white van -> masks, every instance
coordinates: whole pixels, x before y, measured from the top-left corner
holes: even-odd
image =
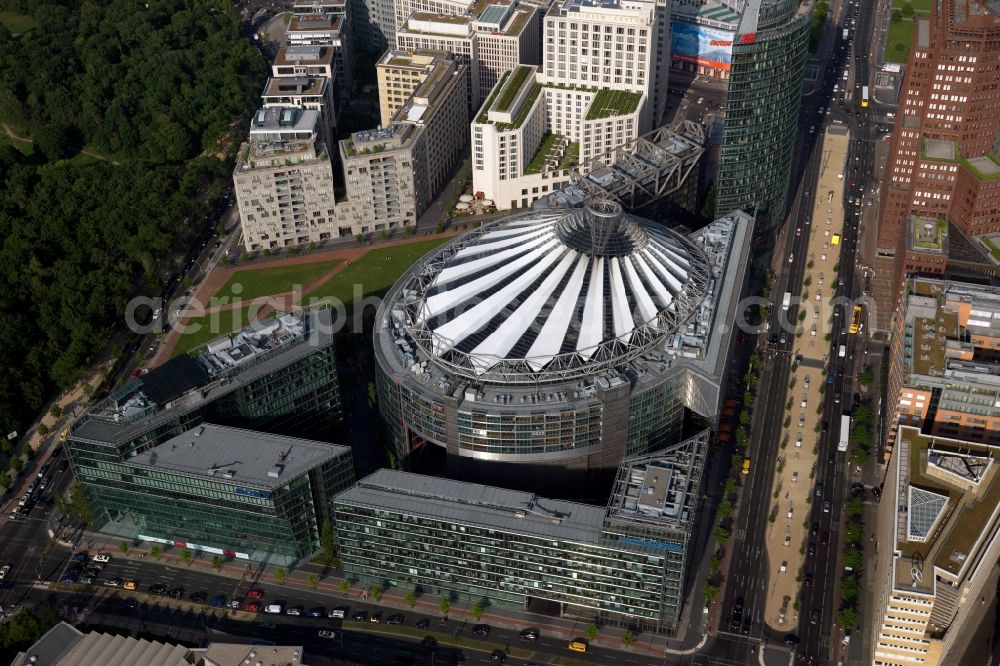
[[[846,356],[846,346],[844,345],[840,345],[839,347],[838,356],[842,358]]]
[[[110,555],[102,553],[99,553],[92,558],[94,562],[104,563],[108,563],[111,559]]]
[[[265,607],[264,612],[270,614],[283,614],[284,609],[282,604],[271,604]]]

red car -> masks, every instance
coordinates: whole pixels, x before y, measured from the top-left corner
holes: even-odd
[[[260,605],[256,603],[252,602],[247,602],[242,609],[246,612],[255,613],[260,613]]]
[[[259,589],[252,589],[247,592],[246,598],[258,600],[262,599],[264,595],[263,591]]]

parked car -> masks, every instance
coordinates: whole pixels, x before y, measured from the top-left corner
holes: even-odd
[[[221,595],[217,595],[209,599],[209,605],[216,607],[223,607],[225,604],[225,596]]]
[[[305,613],[306,617],[321,618],[327,615],[324,607],[314,607]]]
[[[342,620],[345,618],[346,610],[348,610],[344,607],[337,607],[329,612],[328,618],[333,619],[338,619]]]
[[[111,562],[111,556],[103,553],[99,553],[93,557],[93,561],[99,563],[103,563],[105,564]]]
[[[251,601],[244,604],[243,611],[250,613],[259,613],[261,609],[259,603]]]
[[[367,620],[368,616],[367,611],[356,611],[352,616],[353,621],[363,622]]]
[[[383,616],[382,612],[378,611],[371,614],[369,618],[369,622],[377,624],[381,624]]]
[[[177,599],[182,599],[185,593],[185,588],[181,586],[169,590],[168,595],[170,598]]]
[[[123,584],[123,579],[119,577],[117,577],[106,580],[104,584],[110,587],[119,587]]]
[[[432,651],[436,650],[438,646],[438,641],[434,637],[430,636],[426,636],[421,642],[421,646]]]
[[[430,620],[426,618],[422,618],[415,623],[416,628],[422,630],[426,630],[430,624]]]
[[[318,636],[322,638],[333,639],[336,637],[335,631],[322,629],[318,631]]]
[[[190,595],[189,598],[192,602],[199,603],[204,603],[208,598],[206,592],[195,592]]]
[[[167,585],[163,584],[155,584],[148,587],[149,594],[160,595],[164,595],[168,589]]]
[[[258,600],[262,599],[264,595],[263,591],[259,589],[252,589],[247,592],[246,599]]]
[[[538,640],[540,636],[540,632],[538,628],[530,627],[532,628],[527,628],[520,631],[519,635],[522,640],[528,640],[533,641]]]
[[[501,663],[505,663],[507,655],[504,651],[499,649],[494,649],[490,656],[491,661]]]
[[[399,613],[390,615],[386,619],[386,624],[391,625],[401,625],[404,623],[405,617],[403,614],[397,614]]]
[[[489,635],[491,629],[489,625],[483,624],[478,624],[474,626],[472,631],[474,635],[484,637]]]
[[[302,606],[293,606],[286,609],[285,613],[290,616],[301,616],[304,610]]]
[[[84,585],[91,585],[95,582],[95,577],[86,575],[81,578],[79,582]]]

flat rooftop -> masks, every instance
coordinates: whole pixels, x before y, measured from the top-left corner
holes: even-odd
[[[153,471],[170,472],[242,486],[249,486],[271,490],[279,488],[312,469],[341,455],[351,455],[349,447],[249,430],[209,424],[202,424],[128,460],[129,465]]]
[[[273,64],[277,66],[301,64],[308,65],[312,64],[325,65],[333,65],[334,49],[328,46],[302,46],[296,45],[281,47],[279,50]]]
[[[998,163],[997,158],[991,155],[984,155],[963,160],[963,162],[980,180],[992,180],[1000,177],[1000,163]]]
[[[295,135],[299,139],[302,135],[314,132],[319,120],[319,111],[308,109],[304,110],[294,106],[277,106],[258,109],[251,118],[250,136],[252,140],[260,136],[269,138],[282,134]]]
[[[922,435],[916,428],[903,425],[900,429],[899,440],[894,456],[900,468],[900,484],[897,499],[901,507],[896,513],[897,546],[902,562],[897,562],[895,583],[900,589],[929,588],[934,584],[934,568],[960,578],[966,574],[966,566],[978,561],[989,536],[996,526],[1000,504],[1000,472],[994,452],[989,447],[975,443]],[[913,570],[919,570],[920,581],[915,581]]]
[[[966,283],[938,280],[927,278],[916,278],[907,281],[906,312],[906,328],[904,340],[904,357],[912,374],[926,377],[939,378],[937,383],[1000,385],[1000,377],[992,360],[991,351],[1000,340],[1000,294],[994,289]]]
[[[205,661],[205,666],[240,666],[261,664],[263,666],[305,666],[303,659],[304,648],[300,645],[283,646],[277,645],[254,645],[231,643],[218,643],[212,642],[206,649],[196,651]]]
[[[932,252],[946,255],[948,247],[948,234],[949,226],[947,220],[917,215],[910,215],[909,236],[908,236],[911,248],[925,252]]]
[[[343,15],[328,13],[312,13],[308,14],[293,14],[286,30],[290,33],[316,31],[331,31],[335,32],[340,30],[343,22]]]
[[[296,76],[292,77],[270,77],[267,81],[261,97],[278,96],[322,96],[329,81],[326,77]]]
[[[339,494],[333,502],[371,507],[483,528],[491,528],[509,532],[595,545],[600,543],[601,531],[605,512],[604,508],[560,500],[541,498],[534,494],[477,484],[386,469],[381,469],[358,482],[356,486]]]
[[[208,401],[215,400],[288,364],[309,355],[318,347],[332,343],[332,313],[328,310],[312,310],[255,323],[236,333],[219,338],[209,344],[182,355],[130,382],[91,408],[72,428],[73,436],[114,445],[127,442],[161,423],[167,422],[176,414],[185,413]]]

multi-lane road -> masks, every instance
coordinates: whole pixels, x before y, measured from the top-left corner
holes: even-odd
[[[871,199],[874,142],[880,138],[871,109],[860,109],[861,89],[870,79],[869,51],[876,0],[857,0],[842,6],[840,25],[835,26],[834,38],[824,41],[830,50],[820,61],[820,76],[813,93],[804,98],[801,116],[799,153],[794,173],[801,174],[785,230],[787,237],[783,255],[792,257],[773,284],[770,292],[778,298],[783,292],[801,293],[806,266],[808,234],[791,236],[792,228],[807,228],[805,218],[811,214],[822,157],[817,140],[830,123],[846,124],[852,136],[845,170],[845,226],[840,263],[843,280],[835,296],[853,298],[861,293],[855,272],[859,220],[863,209],[855,201]],[[721,643],[714,653],[737,663],[757,663],[755,648],[758,644],[781,645],[785,633],[772,631],[762,623],[770,569],[763,552],[768,515],[758,507],[770,505],[771,484],[784,413],[782,402],[789,379],[792,334],[782,335],[781,319],[786,313],[774,306],[758,389],[759,403],[754,415],[750,453],[755,466],[744,487],[734,527],[733,554],[719,621]],[[835,382],[825,394],[822,419],[829,424],[819,441],[818,460],[827,461],[832,456],[835,464],[819,464],[816,483],[822,483],[833,506],[827,514],[816,501],[809,519],[831,535],[830,544],[817,544],[817,554],[806,558],[805,573],[813,573],[815,585],[801,589],[798,631],[790,629],[800,641],[795,650],[799,659],[819,663],[835,658],[844,632],[834,626],[837,610],[839,527],[850,488],[849,462],[845,454],[836,454],[841,412],[849,398],[859,352],[854,346],[864,337],[846,333],[851,310],[839,308],[834,318],[830,350],[847,344],[848,354],[842,359],[833,351],[829,355]],[[843,44],[841,27],[850,29],[850,42],[859,48]],[[809,619],[814,609],[819,611],[820,621],[813,625]],[[845,67],[850,70],[847,91],[842,74]],[[738,606],[743,606],[740,621],[736,622]]]

